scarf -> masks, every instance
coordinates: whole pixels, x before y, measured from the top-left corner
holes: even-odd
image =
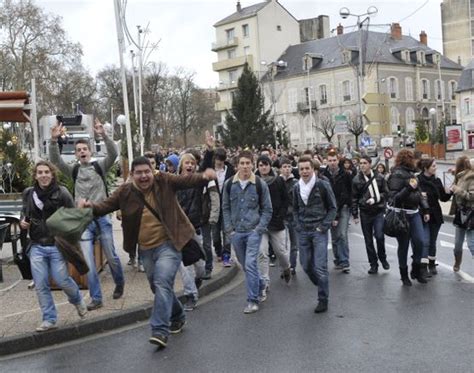
[[[376,179],[372,170],[370,172],[370,177],[368,177],[365,173],[363,174],[365,182],[367,183],[370,179],[372,180],[368,188],[370,195],[375,201],[375,203],[379,203],[380,201],[380,195]]]
[[[315,185],[316,181],[316,174],[313,174],[313,175],[309,182],[307,183],[306,183],[301,179],[298,181],[300,189],[300,196],[303,201],[305,205],[307,205],[310,193]]]
[[[46,189],[42,189],[36,182],[34,186],[33,198],[35,205],[39,210],[43,212],[43,216],[47,219],[50,216],[57,210],[57,206],[51,197],[55,192],[59,191],[59,186],[54,180]]]

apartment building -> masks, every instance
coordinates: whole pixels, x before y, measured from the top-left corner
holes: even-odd
[[[266,106],[273,109],[276,114],[276,121],[280,127],[285,127],[290,135],[291,143],[301,149],[326,141],[322,134],[314,128],[326,121],[338,122],[339,140],[352,137],[343,128],[348,119],[359,119],[360,108],[364,111],[365,105],[360,106],[358,83],[359,63],[359,50],[362,50],[361,98],[367,93],[376,93],[387,98],[388,104],[379,109],[389,112],[386,118],[374,123],[364,120],[367,131],[377,138],[387,135],[396,135],[399,129],[405,134],[415,134],[415,119],[429,119],[429,109],[436,108],[439,120],[455,121],[458,103],[456,96],[457,83],[462,71],[462,66],[450,60],[428,46],[428,35],[422,30],[419,40],[402,34],[402,27],[398,24],[393,24],[388,32],[362,31],[362,44],[359,49],[359,32],[344,33],[343,27],[339,24],[336,36],[290,46],[277,60],[284,61],[274,70],[273,74],[268,74],[263,78],[264,92],[274,91],[273,98],[266,94]]]
[[[458,115],[459,121],[463,126],[464,136],[464,149],[469,150],[474,150],[474,77],[474,61],[471,61],[465,68],[462,73],[458,83],[458,87],[457,91],[459,98]]]
[[[216,40],[212,45],[212,51],[217,52],[217,62],[213,63],[212,69],[219,74],[219,101],[216,105],[216,110],[221,113],[221,123],[225,122],[226,111],[232,107],[232,93],[237,87],[237,82],[242,72],[244,64],[247,62],[256,75],[261,78],[276,61],[283,51],[291,45],[299,44],[301,40],[311,40],[317,38],[329,36],[329,17],[323,16],[299,21],[276,0],[268,0],[246,7],[242,7],[241,2],[237,1],[235,12],[214,24],[216,35]]]

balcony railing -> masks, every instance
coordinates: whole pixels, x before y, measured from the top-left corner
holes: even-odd
[[[298,102],[297,104],[297,108],[299,112],[304,112],[309,111],[310,107],[309,103],[305,101],[306,102]],[[317,102],[316,100],[312,100],[311,103],[311,109],[312,111],[316,111],[317,109]]]
[[[219,71],[226,70],[239,67],[242,66],[247,62],[252,68],[253,66],[253,59],[252,55],[246,55],[248,56],[244,56],[228,59],[227,59],[213,63],[213,70],[215,71]]]
[[[239,43],[238,37],[236,37],[222,41],[212,43],[211,48],[212,51],[216,52],[229,48],[236,47]]]

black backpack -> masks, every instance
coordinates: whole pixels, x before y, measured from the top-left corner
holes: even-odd
[[[101,178],[103,181],[105,188],[107,198],[109,195],[106,179],[102,169],[98,163],[97,161],[90,162],[93,166],[96,172]],[[75,186],[76,182],[80,165],[79,163],[76,163],[73,168],[72,173],[72,178]]]

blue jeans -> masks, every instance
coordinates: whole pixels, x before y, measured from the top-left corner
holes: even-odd
[[[423,227],[422,218],[419,212],[415,214],[406,214],[407,219],[409,223],[409,232],[404,235],[396,237],[398,244],[398,250],[397,250],[399,265],[400,268],[404,268],[408,267],[407,262],[408,250],[410,242],[411,241],[413,255],[412,256],[414,263],[420,263],[422,255],[424,238],[423,231]]]
[[[150,323],[153,334],[157,334],[168,337],[170,322],[184,320],[185,316],[183,308],[174,291],[174,285],[176,274],[181,264],[182,257],[181,253],[175,249],[171,242],[168,241],[156,248],[145,250],[139,249],[147,277],[152,291],[155,295],[153,308]]]
[[[467,244],[472,256],[474,257],[474,230],[469,230],[457,227],[455,229],[455,242],[454,255],[461,254],[462,254],[463,249],[463,245],[465,237],[467,237]]]
[[[328,264],[327,266],[328,256],[328,232],[308,231],[301,231],[299,234],[299,249],[301,266],[313,284],[318,287],[318,300],[323,301],[327,300],[329,295]]]
[[[211,225],[208,223],[201,225],[202,244],[204,250],[206,254],[206,262],[205,267],[206,271],[212,271],[213,269],[213,263],[212,242],[212,238]]]
[[[218,223],[212,226],[212,238],[214,246],[216,256],[221,257],[225,256],[229,259],[231,255],[231,251],[230,238],[225,232],[224,227],[223,214],[221,209]]]
[[[70,303],[76,305],[80,303],[82,299],[78,286],[70,276],[67,267],[66,263],[62,255],[55,246],[44,246],[36,244],[31,247],[29,255],[35,288],[42,313],[42,317],[43,321],[48,321],[54,323],[57,321],[57,314],[49,283],[51,276],[54,281],[66,294]]]
[[[384,213],[380,212],[379,214],[373,215],[368,214],[361,212],[360,215],[361,226],[364,238],[368,259],[371,266],[378,266],[378,260],[385,261],[386,257],[385,245],[383,228],[384,226]],[[376,240],[377,246],[377,253],[374,246],[374,235]]]
[[[298,240],[296,230],[293,222],[285,221],[285,225],[287,233],[286,242],[287,247],[289,243],[290,248],[289,253],[290,263],[290,267],[292,268],[296,268],[297,263],[298,247]]]
[[[260,244],[262,239],[262,235],[254,231],[248,232],[236,232],[231,237],[232,244],[234,248],[239,262],[244,270],[246,278],[247,296],[247,301],[258,304],[260,292],[265,286],[265,282],[259,272],[258,265],[258,260],[260,249]]]
[[[423,224],[424,228],[424,241],[422,254],[422,258],[427,259],[434,260],[436,259],[437,247],[436,248],[438,234],[441,227],[441,223],[433,223],[429,222]]]
[[[96,268],[94,253],[94,238],[99,237],[102,249],[107,259],[111,272],[113,278],[116,285],[124,285],[124,276],[122,267],[114,246],[112,224],[110,215],[97,218],[93,222],[88,225],[81,238],[80,245],[89,269],[87,275],[90,297],[97,302],[102,302],[102,296],[99,278]],[[97,227],[96,221],[100,228],[100,231]]]
[[[331,227],[331,236],[332,242],[333,252],[335,259],[336,264],[343,265],[349,265],[349,257],[348,234],[349,222],[350,216],[350,212],[349,207],[346,205],[341,208],[339,214],[338,219],[338,225],[335,227]]]

